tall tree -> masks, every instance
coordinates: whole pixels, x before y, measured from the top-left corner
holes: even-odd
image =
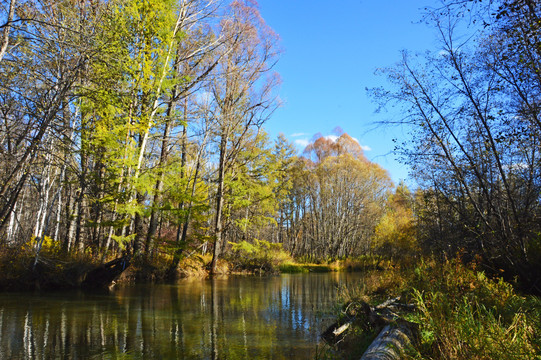
[[[289,249],[299,256],[305,256],[315,259],[327,257],[338,258],[369,252],[376,225],[383,214],[384,204],[392,184],[388,175],[381,167],[366,160],[359,144],[346,133],[335,139],[319,137],[305,149],[304,168],[299,173],[300,177],[296,182],[294,193],[297,198],[294,202],[298,208],[294,225],[299,229],[294,232],[295,240]]]
[[[3,43],[4,61],[0,62],[1,72],[2,131],[3,167],[0,184],[0,229],[4,229],[9,222],[9,235],[14,236],[12,224],[16,222],[14,209],[41,216],[39,223],[51,218],[55,200],[59,203],[60,191],[53,191],[52,184],[57,190],[63,182],[67,164],[50,164],[51,158],[57,158],[58,153],[53,154],[56,148],[66,149],[70,140],[71,113],[75,90],[79,77],[89,59],[94,56],[94,48],[89,43],[94,37],[90,31],[85,41],[79,41],[78,30],[84,33],[95,25],[99,6],[95,7],[95,12],[84,12],[88,2],[81,2],[73,6],[67,1],[50,1],[17,3],[12,0],[4,30],[7,41]],[[18,201],[21,195],[40,199],[42,212],[31,208],[30,204],[23,204]],[[45,165],[46,170],[35,162],[44,160],[50,163]],[[33,190],[29,185],[32,178],[38,186]],[[7,46],[11,39],[15,39],[12,47]],[[57,171],[59,165],[64,171]]]
[[[214,116],[217,123],[218,165],[215,220],[214,224],[215,241],[210,272],[215,273],[222,246],[223,230],[223,214],[226,177],[249,136],[251,129],[260,127],[276,107],[276,100],[272,92],[277,83],[277,75],[271,75],[266,79],[264,78],[271,70],[277,59],[277,35],[266,25],[261,17],[254,1],[234,1],[230,6],[230,14],[221,24],[221,34],[226,39],[222,48],[223,54],[218,67],[219,75],[212,83],[210,90],[215,101]]]

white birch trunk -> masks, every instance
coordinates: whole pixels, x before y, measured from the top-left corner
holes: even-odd
[[[14,239],[17,228],[18,221],[17,223],[16,219],[16,215],[18,202],[15,202],[13,209],[10,215],[10,219],[8,224],[6,242],[8,245],[12,243],[14,243]]]
[[[7,22],[4,28],[3,34],[2,45],[0,48],[0,60],[1,62],[3,58],[7,51],[9,44],[9,35],[11,27],[12,27],[11,22],[12,22],[14,17],[15,11],[16,0],[11,0],[9,9],[8,13]]]
[[[60,227],[61,219],[62,207],[63,201],[62,194],[66,173],[68,158],[67,153],[61,169],[59,184],[57,192],[58,203],[55,222],[54,239],[58,240],[59,231]],[[72,143],[74,138],[74,131],[70,131],[69,142]]]
[[[62,205],[62,195],[63,181],[62,176],[61,174],[60,186],[59,184],[58,195],[58,202],[55,221],[55,227],[54,234],[53,236],[54,240],[58,240],[59,231],[61,219]]]
[[[74,197],[73,202],[75,205],[75,209],[74,207],[73,212],[70,217],[70,221],[68,230],[67,243],[67,248],[68,252],[71,251],[73,244],[76,232],[76,219],[79,207],[79,203]]]

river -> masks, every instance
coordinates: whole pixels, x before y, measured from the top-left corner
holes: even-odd
[[[355,273],[314,273],[263,277],[236,276],[211,279],[188,279],[172,284],[120,285],[110,291],[84,292],[80,291],[37,293],[0,293],[0,359],[313,359],[317,350],[320,333],[333,322],[333,310],[338,299],[339,287],[359,284],[363,276]]]

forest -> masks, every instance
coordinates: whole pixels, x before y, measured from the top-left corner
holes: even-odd
[[[425,12],[425,19],[437,31],[442,48],[438,52],[416,55],[404,51],[397,65],[380,71],[390,85],[369,90],[379,106],[399,106],[404,117],[394,121],[408,128],[408,138],[397,140],[396,152],[410,168],[418,187],[412,192],[403,184],[393,184],[387,172],[367,159],[357,141],[338,129],[335,138],[317,136],[300,156],[284,135],[271,140],[263,128],[278,106],[280,77],[272,70],[282,52],[278,35],[265,23],[254,1],[221,2],[196,0],[34,1],[2,1],[4,15],[0,56],[1,161],[0,182],[0,241],[4,252],[30,250],[38,263],[42,248],[71,256],[84,255],[103,261],[127,254],[146,262],[159,261],[174,269],[192,253],[213,254],[208,270],[216,273],[218,261],[243,244],[278,244],[295,259],[317,262],[374,255],[413,261],[425,253],[444,260],[461,254],[465,261],[477,261],[489,272],[513,279],[529,292],[539,292],[541,254],[539,77],[540,61],[539,5],[532,1],[453,2]]]
[[[0,287],[46,282],[48,271],[60,282],[89,270],[88,264],[102,264],[115,259],[129,259],[147,280],[178,277],[195,262],[209,276],[235,270],[274,272],[278,265],[301,263],[317,265],[356,261],[374,269],[415,269],[406,276],[417,286],[414,297],[427,316],[441,294],[459,290],[458,297],[481,299],[485,304],[503,298],[493,309],[515,309],[509,321],[515,325],[522,301],[512,293],[541,294],[541,6],[535,0],[445,0],[438,8],[424,8],[423,19],[436,33],[439,46],[419,55],[404,50],[397,64],[379,70],[387,85],[367,90],[380,110],[399,109],[400,116],[378,125],[402,127],[406,136],[395,140],[395,154],[411,168],[412,189],[403,182],[394,185],[387,171],[367,158],[357,140],[337,127],[333,137],[316,136],[300,155],[283,133],[273,140],[264,129],[281,103],[279,95],[280,77],[274,69],[283,51],[279,36],[267,25],[255,0],[0,0]],[[524,327],[525,353],[539,351],[540,312]],[[425,354],[445,346],[432,329]],[[404,274],[378,280],[394,283]],[[455,345],[461,347],[470,337],[465,335]],[[475,317],[487,309],[479,307]]]
[[[281,51],[277,35],[264,22],[255,2],[177,1],[129,1],[12,1],[3,3],[9,20],[4,24],[1,60],[2,156],[0,215],[1,245],[6,248],[33,247],[38,261],[41,249],[52,248],[69,255],[86,254],[101,260],[127,254],[146,261],[165,259],[174,270],[185,255],[196,251],[213,255],[209,270],[215,273],[218,260],[237,243],[257,240],[279,244],[295,257],[317,260],[359,255],[370,251],[372,235],[393,184],[385,170],[367,160],[357,142],[342,132],[336,141],[320,137],[299,157],[283,135],[272,141],[262,127],[280,103],[277,93],[280,78],[272,71]]]

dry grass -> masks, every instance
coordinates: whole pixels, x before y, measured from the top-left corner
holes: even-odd
[[[412,296],[419,310],[411,319],[421,325],[421,339],[416,352],[411,354],[411,358],[420,359],[541,359],[540,339],[541,331],[541,299],[534,297],[526,297],[518,295],[510,284],[500,279],[488,279],[484,273],[464,266],[458,259],[443,264],[425,263],[414,270]]]
[[[458,259],[442,263],[430,260],[421,263],[414,269],[400,269],[396,267],[383,271],[375,271],[368,274],[364,283],[357,287],[343,288],[340,293],[344,303],[362,301],[374,304],[401,294],[403,302],[414,303],[418,306],[415,313],[402,313],[405,319],[419,324],[419,341],[407,356],[411,359],[454,359],[458,360],[513,359],[541,359],[541,299],[531,296],[522,296],[516,293],[512,286],[501,279],[492,279],[474,268],[465,266]]]

